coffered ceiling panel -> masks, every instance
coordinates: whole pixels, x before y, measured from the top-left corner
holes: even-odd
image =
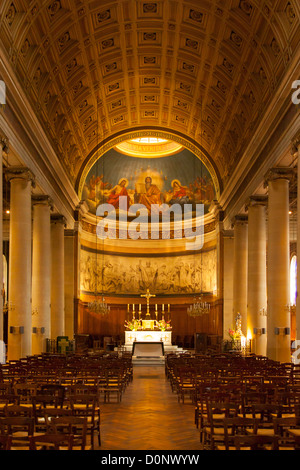
[[[70,179],[74,183],[83,164],[99,142],[132,127],[155,126],[183,134],[199,143],[214,162],[224,184],[235,167],[277,88],[290,61],[299,46],[300,15],[298,0],[180,0],[148,1],[119,0],[114,2],[102,0],[2,0],[0,8],[0,34],[1,46],[13,66],[18,78]]]

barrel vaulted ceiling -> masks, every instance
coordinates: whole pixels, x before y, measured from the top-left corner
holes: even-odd
[[[120,0],[116,1],[92,0],[2,0],[0,6],[0,35],[1,47],[5,52],[23,88],[57,155],[74,185],[83,165],[98,143],[131,128],[158,128],[184,135],[200,144],[212,159],[221,178],[225,182],[243,153],[299,45],[300,6],[298,0],[158,0],[146,1]]]

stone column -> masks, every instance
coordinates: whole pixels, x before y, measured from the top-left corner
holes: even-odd
[[[8,301],[9,305],[8,320],[8,360],[15,360],[32,354],[32,316],[31,293],[31,237],[32,233],[31,204],[31,188],[34,181],[33,175],[28,168],[18,167],[10,167],[5,171],[7,179],[10,181],[10,244],[9,267],[9,297]]]
[[[223,270],[224,246],[223,238],[224,222],[224,212],[218,201],[213,201],[210,206],[209,211],[213,216],[215,220],[215,225],[217,244],[217,280],[215,288],[214,294],[218,299],[222,301],[224,296],[223,279],[224,281]]]
[[[246,336],[247,332],[247,282],[248,267],[247,269],[248,261],[248,219],[246,215],[237,215],[234,219],[233,223],[234,233],[234,250],[233,261],[234,265],[233,270],[233,319],[232,317],[233,325],[234,328],[237,314],[240,313],[242,322],[241,326],[243,334]]]
[[[65,230],[65,244],[64,249],[65,257],[65,271],[64,275],[65,285],[65,333],[71,340],[74,335],[74,325],[75,287],[74,283],[75,275],[75,247],[76,249],[75,240],[76,237],[75,230]]]
[[[64,229],[66,221],[63,216],[58,214],[51,216],[51,338],[55,339],[59,336],[65,336],[65,312],[64,283]]]
[[[259,355],[266,356],[267,352],[267,322],[266,318],[267,310],[267,290],[266,267],[266,252],[267,248],[266,235],[266,211],[267,197],[252,196],[249,201],[246,208],[248,211],[248,286],[247,333],[247,337],[252,339],[251,352]]]
[[[298,242],[298,238],[300,238],[300,218],[299,214],[300,204],[300,149],[300,134],[293,143],[292,154],[296,156],[297,160],[297,189],[298,187],[297,196],[297,206],[298,210],[297,217],[297,288],[296,311],[296,340],[300,342],[300,294],[299,296],[300,288],[300,242]]]
[[[223,273],[224,277],[223,282],[223,336],[225,340],[229,340],[228,332],[229,328],[233,328],[233,270],[234,272],[233,265],[234,239],[233,230],[223,230],[223,242],[224,246],[223,253],[224,251],[223,260]]]
[[[1,275],[0,280],[0,292],[2,292],[3,286],[3,155],[8,153],[9,149],[8,148],[8,139],[0,132],[0,142],[1,154],[0,177],[0,244],[1,248],[0,257],[0,271]],[[3,294],[0,297],[0,339],[2,342],[4,337],[3,324]],[[0,355],[2,350],[0,345]],[[1,356],[0,361],[4,363],[4,360],[1,361]]]
[[[291,362],[290,328],[289,293],[289,186],[289,182],[293,174],[292,169],[288,168],[274,168],[269,171],[265,178],[268,189],[269,202],[268,207],[268,237],[267,260],[267,284],[268,302],[267,309],[268,313],[267,320],[267,356],[271,359],[282,362]]]
[[[32,270],[32,354],[40,354],[46,351],[46,338],[50,338],[51,314],[50,308],[51,296],[51,249],[50,226],[50,212],[52,205],[52,200],[47,196],[32,196],[33,210],[33,239]]]

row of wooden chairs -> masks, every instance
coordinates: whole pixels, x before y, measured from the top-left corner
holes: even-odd
[[[104,398],[104,403],[110,401],[111,397],[116,397],[117,401],[121,401],[122,396],[133,377],[133,372],[131,359],[126,358],[119,359],[115,357],[111,359],[101,357],[92,359],[79,357],[73,358],[67,362],[63,359],[55,357],[51,360],[47,355],[45,361],[38,360],[39,368],[35,368],[35,361],[17,361],[17,369],[15,369],[15,363],[2,367],[2,375],[0,375],[0,395],[20,395],[21,402],[28,399],[43,387],[59,387],[64,388],[66,394],[72,394],[74,388],[84,385],[96,388],[99,396]],[[44,367],[41,366],[40,362],[44,363]]]
[[[86,451],[86,441],[87,435],[90,439],[90,447],[94,449],[94,438],[96,433],[98,438],[98,445],[101,446],[100,421],[100,409],[94,396],[85,396],[78,399],[71,400],[68,407],[63,407],[59,402],[58,397],[42,395],[44,396],[34,398],[31,406],[10,404],[5,406],[2,414],[0,418],[0,434],[9,435],[14,439],[12,443],[14,447],[23,446],[25,440],[29,446],[29,437],[38,436],[45,433],[51,434],[61,432],[67,432],[75,436],[75,428],[79,427],[82,437],[81,449]],[[79,446],[77,438],[73,443]],[[57,428],[56,424],[62,424]],[[60,418],[61,422],[56,420]]]
[[[300,386],[298,368],[292,364],[283,364],[261,357],[252,355],[248,357],[230,354],[214,355],[200,355],[186,354],[181,356],[171,355],[167,357],[165,371],[173,392],[177,394],[179,402],[184,403],[187,399],[195,405],[195,422],[200,434],[200,443],[204,449],[234,449],[243,447],[254,448],[281,449],[286,448],[290,449],[299,448],[300,420]]]
[[[2,440],[3,450],[34,450],[51,449],[56,450],[61,447],[67,450],[87,450],[91,447],[87,445],[87,439],[88,421],[86,417],[68,416],[57,417],[52,419],[45,432],[40,432],[36,431],[34,418],[29,416],[14,416],[12,417],[0,418],[0,436]]]
[[[231,450],[235,447],[234,438],[238,436],[257,436],[257,443],[260,438],[277,438],[277,449],[291,450],[298,446],[300,433],[300,417],[292,416],[282,417],[282,410],[273,405],[254,405],[252,408],[252,416],[246,417],[239,415],[239,408],[237,404],[220,402],[222,403],[209,403],[207,410],[207,415],[204,417],[203,426],[199,433],[202,438],[203,448],[211,450]]]
[[[186,396],[196,402],[204,384],[210,383],[212,387],[217,387],[235,386],[242,391],[256,390],[260,387],[265,389],[269,388],[270,393],[275,390],[284,392],[288,392],[292,389],[300,386],[292,373],[293,368],[286,364],[277,364],[272,361],[267,361],[257,360],[252,357],[248,360],[237,357],[231,357],[226,360],[222,357],[196,357],[192,356],[180,357],[168,357],[166,361],[166,375],[170,382],[173,391],[177,393],[179,401],[185,402]]]

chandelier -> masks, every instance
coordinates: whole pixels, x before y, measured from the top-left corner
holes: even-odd
[[[188,307],[187,312],[189,316],[194,317],[200,317],[206,314],[209,314],[210,310],[210,304],[206,302],[203,302],[203,297],[201,294],[198,302],[196,298],[194,298],[194,303]]]
[[[105,298],[102,296],[101,300],[96,299],[88,303],[88,309],[94,313],[104,316],[109,314],[110,312],[110,306],[105,302]]]

